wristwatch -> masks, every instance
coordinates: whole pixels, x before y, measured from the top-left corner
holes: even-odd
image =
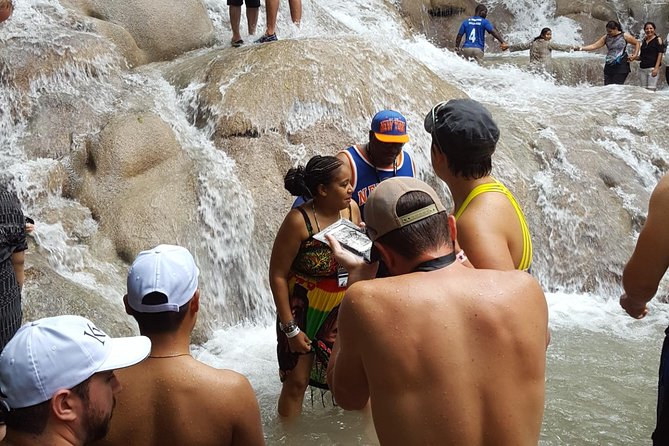
[[[297,323],[293,320],[292,320],[285,324],[284,324],[279,321],[279,327],[284,334],[290,333],[295,330],[296,327],[297,329]]]

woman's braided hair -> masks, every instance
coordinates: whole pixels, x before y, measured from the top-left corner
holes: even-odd
[[[301,196],[307,199],[313,198],[319,184],[328,185],[333,179],[334,173],[343,163],[341,160],[333,156],[326,156],[316,155],[307,162],[306,166],[299,165],[289,170],[284,178],[284,187],[294,196]]]

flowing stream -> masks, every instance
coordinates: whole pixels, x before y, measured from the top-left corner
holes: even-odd
[[[669,88],[652,94],[631,86],[600,87],[572,78],[571,86],[558,84],[549,74],[532,72],[499,56],[502,63],[483,67],[464,61],[420,36],[406,31],[395,3],[378,0],[304,0],[303,24],[299,29],[290,24],[287,3],[282,1],[279,20],[280,39],[334,38],[352,35],[365,40],[372,48],[390,48],[423,65],[489,107],[515,147],[495,160],[495,174],[505,181],[525,185],[534,201],[524,204],[533,235],[542,234],[540,243],[535,240],[535,274],[547,291],[552,339],[548,352],[546,407],[541,445],[647,445],[655,423],[655,400],[660,348],[669,315],[665,304],[652,301],[650,315],[640,322],[630,319],[618,306],[620,262],[598,262],[598,249],[625,250],[620,257],[629,256],[639,227],[634,227],[627,239],[606,241],[610,208],[584,201],[594,187],[571,157],[574,150],[592,154],[595,163],[606,155],[633,172],[631,180],[612,186],[623,209],[631,215],[645,214],[649,194],[665,168],[658,160],[669,160],[666,112],[669,108]],[[119,61],[100,56],[83,67],[71,66],[65,76],[46,77],[23,96],[0,81],[0,175],[19,193],[28,214],[43,219],[52,214],[62,215],[62,222],[39,225],[34,237],[56,271],[71,281],[100,290],[113,301],[122,297],[126,264],[116,259],[102,259],[91,252],[85,240],[97,233],[97,224],[89,211],[75,200],[64,198],[52,178],[63,174],[60,160],[27,155],[26,137],[36,132],[28,126],[31,104],[68,94],[81,97],[82,108],[98,118],[111,110],[131,109],[138,97],[151,102],[153,110],[170,125],[198,168],[199,219],[203,240],[191,245],[202,270],[202,286],[207,292],[205,323],[214,329],[212,337],[194,349],[198,358],[215,366],[234,369],[248,376],[258,395],[268,444],[378,445],[369,414],[346,413],[333,406],[330,395],[307,391],[303,416],[291,426],[278,421],[275,408],[280,389],[272,323],[273,305],[266,278],[267,260],[254,258],[257,252],[249,236],[253,223],[252,202],[241,199],[245,192],[235,173],[234,161],[211,143],[212,129],[192,126],[188,111],[197,99],[197,83],[177,93],[150,65],[129,74],[120,69]],[[69,44],[60,31],[69,18],[57,0],[18,2],[13,19],[0,29],[0,45],[18,37],[26,46],[66,52]],[[508,34],[517,42],[534,37],[542,26],[550,26],[563,44],[582,44],[578,26],[568,18],[553,18],[556,2],[533,0],[497,0],[489,4],[503,3],[518,18]],[[405,111],[417,166],[423,177],[430,177],[429,136],[422,131],[423,111],[413,98],[406,98]],[[229,43],[227,7],[221,0],[205,0],[221,47]],[[515,162],[514,150],[532,150],[546,165],[534,172]],[[321,111],[304,106],[287,120],[297,129],[315,121]],[[93,122],[88,130],[72,136],[71,151],[81,150],[79,139],[100,130]],[[601,57],[569,53],[563,58],[601,63]],[[10,66],[19,64],[18,55],[3,53],[0,46],[0,61]],[[289,155],[300,161],[304,147],[296,144]],[[366,123],[348,122],[360,126],[360,139],[364,138]],[[229,267],[232,279],[216,273]],[[257,32],[264,30],[263,10]],[[378,66],[378,75],[384,77],[386,68]],[[80,36],[91,38],[84,28]]]

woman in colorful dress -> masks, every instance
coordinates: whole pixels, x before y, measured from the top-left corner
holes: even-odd
[[[312,236],[343,217],[357,224],[361,223],[359,207],[351,198],[353,190],[350,180],[351,174],[350,167],[334,156],[322,156],[316,155],[304,166],[290,169],[284,179],[285,188],[294,196],[304,195],[310,199],[287,214],[275,238],[269,269],[269,280],[277,310],[277,351],[282,389],[278,404],[278,411],[281,416],[289,417],[301,414],[304,393],[308,385],[327,389],[325,378],[327,363],[337,330],[336,319],[340,303],[346,288],[346,274],[344,269],[339,267],[329,247]]]

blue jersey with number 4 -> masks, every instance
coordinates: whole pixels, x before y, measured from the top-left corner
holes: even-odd
[[[485,31],[492,32],[494,28],[491,22],[486,19],[479,16],[473,16],[463,21],[460,27],[458,34],[464,36],[465,41],[463,45],[464,48],[478,48],[484,51],[485,41]]]

